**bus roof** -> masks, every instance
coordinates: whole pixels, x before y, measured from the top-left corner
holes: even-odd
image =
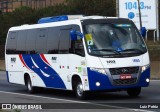
[[[41,28],[50,27],[57,26],[66,25],[73,24],[77,23],[75,24],[80,24],[81,19],[82,20],[91,19],[110,19],[114,18],[113,19],[117,18],[118,20],[118,17],[112,17],[98,16],[94,15],[96,16],[92,16],[76,15],[61,15],[63,16],[48,17],[42,18],[38,20],[38,24],[31,24],[33,25],[26,24],[19,26],[12,27],[8,30],[10,31],[23,30],[28,29]]]

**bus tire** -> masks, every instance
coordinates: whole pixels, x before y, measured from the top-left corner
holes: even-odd
[[[32,83],[30,77],[28,77],[26,81],[26,85],[28,92],[32,94],[35,93],[35,87],[32,86]]]
[[[81,83],[80,81],[78,82],[77,83],[75,87],[75,92],[78,99],[82,100],[86,99],[86,94],[87,94],[83,89],[82,81]]]
[[[141,87],[137,88],[135,88],[127,89],[127,92],[130,97],[138,97],[141,92]]]

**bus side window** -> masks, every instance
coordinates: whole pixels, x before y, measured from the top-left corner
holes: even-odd
[[[47,44],[47,37],[48,29],[46,28],[40,28],[40,30],[39,28],[37,32],[36,43],[36,52],[39,54],[46,54],[47,52],[47,48],[46,50]]]
[[[26,54],[26,40],[27,34],[27,30],[22,30],[18,31],[18,36],[16,49],[16,53],[19,54]]]
[[[14,32],[9,32],[7,42],[6,49],[6,53],[9,54],[16,54],[16,50],[17,40],[17,31],[12,31]]]
[[[59,46],[59,54],[68,54],[69,53],[70,43],[70,32],[71,28],[67,28],[65,29],[61,29],[60,31],[60,35],[59,39],[60,37]]]
[[[26,53],[29,54],[36,54],[35,50],[36,52],[36,39],[37,29],[30,29],[32,30],[27,30],[27,34],[26,43]]]
[[[79,39],[75,41],[71,41],[71,48],[69,50],[70,53],[76,54],[82,56],[84,56],[85,55],[84,50],[83,42],[82,39]]]
[[[77,38],[79,38],[75,41],[72,40],[71,42],[71,46],[69,50],[69,54],[70,53],[76,54],[81,56],[85,56],[84,47],[83,42],[81,38],[81,37],[78,36]],[[72,29],[74,29],[78,31],[80,31],[80,27],[77,25],[72,25]]]
[[[48,28],[48,32],[47,45],[47,50],[48,54],[58,54],[58,50],[59,36],[59,32],[60,32],[58,27],[50,27],[52,28]]]

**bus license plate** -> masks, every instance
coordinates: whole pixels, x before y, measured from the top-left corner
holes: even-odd
[[[132,78],[131,74],[122,74],[121,76],[120,74],[120,79],[124,80],[127,79],[131,79]]]

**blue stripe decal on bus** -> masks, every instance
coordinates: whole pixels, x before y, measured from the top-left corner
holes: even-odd
[[[38,76],[42,79],[46,86],[47,87],[57,88],[66,89],[66,87],[63,81],[60,77],[56,72],[55,70],[54,70],[43,61],[40,57],[40,55],[36,54],[34,55],[22,55],[23,58],[28,67],[38,75],[40,75]],[[40,71],[42,71],[48,75],[50,76],[48,77],[44,76],[42,72]],[[34,64],[33,61],[37,64],[36,65],[39,67],[37,68]],[[33,60],[32,62],[32,58]],[[45,69],[46,68],[48,69]]]

